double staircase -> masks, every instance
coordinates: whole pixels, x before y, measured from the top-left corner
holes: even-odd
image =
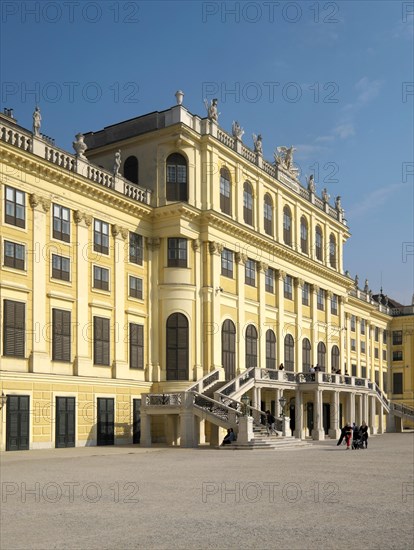
[[[283,438],[279,432],[278,435],[272,434],[268,435],[266,428],[262,425],[256,425],[253,427],[254,439],[244,444],[235,441],[228,445],[221,446],[219,450],[276,450],[280,451],[285,450],[312,448],[312,444],[306,441],[300,440],[290,436],[284,436]]]

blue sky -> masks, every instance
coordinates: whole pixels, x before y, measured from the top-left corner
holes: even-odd
[[[74,134],[92,130],[175,104],[174,92],[178,89],[185,91],[184,105],[192,112],[205,116],[203,98],[219,97],[220,125],[230,131],[234,119],[245,129],[244,142],[251,147],[253,133],[262,133],[265,159],[272,160],[275,146],[294,144],[302,176],[315,172],[318,195],[326,186],[332,198],[340,194],[352,235],[345,247],[345,267],[362,282],[367,278],[375,294],[382,283],[385,293],[404,303],[410,303],[414,289],[413,100],[413,2],[388,1],[304,2],[87,2],[20,2],[3,0],[1,7],[1,55],[2,107],[13,108],[19,123],[30,128],[34,104],[38,102],[42,112],[42,132],[56,139],[56,144],[71,151]]]

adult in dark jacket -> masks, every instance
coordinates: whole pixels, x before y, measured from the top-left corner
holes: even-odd
[[[360,430],[363,443],[364,444],[366,449],[368,448],[368,443],[369,429],[364,420],[361,425],[361,426]]]

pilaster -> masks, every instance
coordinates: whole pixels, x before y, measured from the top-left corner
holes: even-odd
[[[266,315],[265,311],[266,307],[265,294],[265,274],[268,268],[268,264],[260,261],[256,263],[258,283],[259,307],[259,313],[258,317],[259,327],[259,339],[258,362],[258,367],[262,368],[266,368],[266,332],[265,328]]]
[[[235,257],[236,263],[237,292],[238,296],[237,319],[237,323],[239,333],[236,340],[237,344],[237,349],[238,367],[236,371],[236,375],[244,371],[246,367],[245,362],[245,333],[244,335],[245,323],[244,309],[245,299],[245,263],[247,259],[246,255],[236,251]]]
[[[125,264],[126,260],[125,253],[125,249],[128,244],[128,230],[115,224],[111,228],[112,235],[114,240],[113,276],[114,310],[114,349],[113,374],[115,378],[128,378],[129,368],[125,351],[125,339],[122,333],[124,327],[129,340],[129,324],[125,322]]]
[[[215,345],[215,341],[214,334],[217,330],[221,331],[220,322],[220,304],[221,294],[220,290],[221,262],[221,254],[223,250],[223,245],[217,242],[211,241],[208,244],[208,248],[210,256],[211,278],[212,291],[211,298],[211,324],[212,330],[208,331],[210,340],[210,356],[212,360],[212,364],[209,369],[213,370],[221,366],[221,351],[220,346]],[[239,343],[241,339],[239,336]]]
[[[284,296],[284,280],[287,274],[283,271],[279,270],[276,273],[276,282],[277,292],[278,308],[277,331],[277,365],[284,361]]]
[[[148,352],[148,367],[146,370],[145,378],[149,381],[161,381],[160,351],[161,341],[159,336],[159,332],[152,328],[160,325],[162,312],[159,301],[158,281],[159,271],[159,252],[161,241],[159,237],[151,237],[146,240],[148,259],[147,267],[148,271],[147,277],[148,295],[152,298],[148,301],[151,303],[148,309],[148,328],[146,336],[146,340]]]

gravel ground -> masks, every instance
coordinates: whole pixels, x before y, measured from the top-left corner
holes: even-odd
[[[0,454],[1,472],[1,510],[0,549],[125,549],[132,548],[155,549],[320,549],[339,549],[353,547],[373,549],[413,549],[414,542],[414,433],[370,437],[368,451],[347,451],[333,441],[315,442],[311,448],[279,451],[229,451],[208,449],[170,449],[158,447],[143,450],[136,446],[71,449],[4,453]]]

